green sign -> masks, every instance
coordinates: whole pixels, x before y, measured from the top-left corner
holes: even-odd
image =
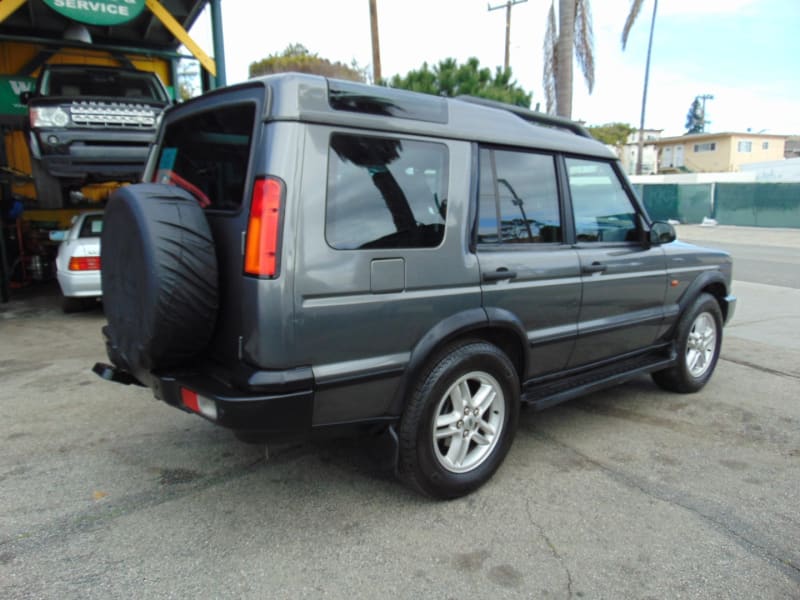
[[[27,107],[21,103],[19,97],[21,93],[26,91],[33,92],[35,88],[36,81],[34,78],[15,76],[0,76],[0,115],[25,115],[27,112]]]
[[[142,11],[145,5],[145,0],[43,0],[44,3],[57,12],[72,20],[92,25],[112,26],[128,22],[136,18]]]

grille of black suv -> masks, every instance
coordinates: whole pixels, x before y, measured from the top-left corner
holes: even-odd
[[[146,105],[111,102],[85,101],[77,101],[72,103],[70,109],[71,119],[74,124],[79,126],[103,128],[121,128],[148,129],[155,128],[157,113],[154,109]]]

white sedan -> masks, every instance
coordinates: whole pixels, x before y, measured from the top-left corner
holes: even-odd
[[[63,297],[62,307],[65,312],[72,312],[88,306],[88,301],[93,301],[102,296],[101,283],[101,275],[100,238],[102,230],[103,212],[85,212],[75,217],[70,230],[50,232],[50,240],[61,241],[56,260],[56,274]]]

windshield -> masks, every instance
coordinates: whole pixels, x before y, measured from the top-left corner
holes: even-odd
[[[130,71],[125,70],[115,71],[111,69],[95,70],[82,68],[53,69],[46,72],[43,78],[40,93],[44,96],[73,97],[106,97],[125,98],[136,100],[167,102],[168,100],[159,81],[154,73]]]

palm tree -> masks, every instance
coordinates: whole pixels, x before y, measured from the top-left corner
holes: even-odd
[[[556,27],[555,0],[552,0],[549,13],[544,45],[544,61],[543,86],[545,91],[547,111],[564,117],[571,118],[572,109],[573,51],[580,67],[590,93],[593,89],[594,81],[593,32],[589,0],[559,0],[558,25]]]
[[[658,0],[654,0],[653,12],[651,22],[646,62],[645,75],[643,88],[637,156],[636,169],[636,175],[642,174],[642,161],[644,141],[644,130],[645,114],[649,77],[651,53],[655,21],[657,12]],[[625,50],[629,33],[641,10],[644,0],[632,0],[630,10],[622,34],[622,48]]]

